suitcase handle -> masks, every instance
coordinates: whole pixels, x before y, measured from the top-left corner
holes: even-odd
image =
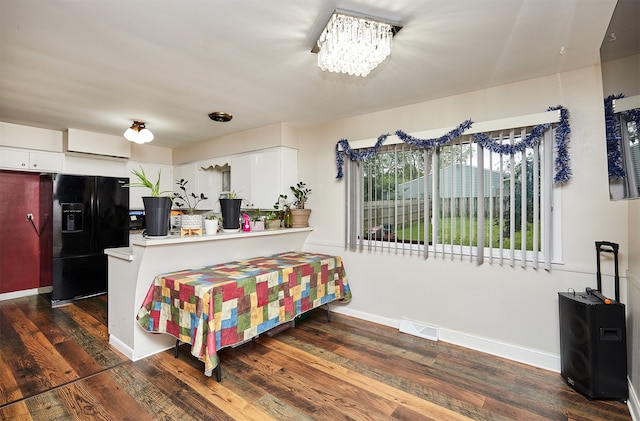
[[[597,255],[597,270],[596,274],[597,282],[597,290],[601,292],[602,290],[601,280],[600,257],[601,252],[613,253],[614,257],[614,261],[615,273],[614,277],[615,289],[615,298],[616,302],[620,302],[619,281],[618,253],[619,248],[619,244],[611,242],[605,241],[596,241],[595,243]]]
[[[598,252],[612,252],[615,254],[617,254],[619,248],[619,244],[611,242],[605,241],[596,241],[595,244],[596,244],[596,248]],[[606,246],[610,247],[610,249],[606,249],[602,246]]]

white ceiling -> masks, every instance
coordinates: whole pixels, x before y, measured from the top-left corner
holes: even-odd
[[[143,120],[156,136],[155,145],[174,147],[280,122],[302,125],[319,123],[569,70],[599,63],[599,49],[617,0],[154,0],[0,0],[0,121],[60,130],[71,128],[121,135],[134,119]],[[316,55],[310,52],[323,26],[336,8],[372,15],[401,23],[404,27],[395,38],[391,56],[366,78],[323,72],[316,65]],[[234,116],[230,123],[213,123],[207,116],[212,111],[226,111]]]

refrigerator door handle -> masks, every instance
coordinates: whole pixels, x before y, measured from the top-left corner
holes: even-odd
[[[93,192],[91,196],[91,213],[92,217],[90,230],[90,244],[91,250],[95,252],[99,251],[99,237],[98,239],[99,228],[98,226],[100,218],[98,213],[99,211],[99,190],[98,190],[100,186],[98,177],[93,177]]]

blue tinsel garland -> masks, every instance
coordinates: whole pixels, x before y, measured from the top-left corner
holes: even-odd
[[[621,139],[620,129],[618,121],[613,112],[613,101],[624,96],[620,94],[618,95],[609,95],[604,101],[606,138],[608,170],[609,178],[612,180],[624,179],[625,175],[625,171],[622,165],[622,161],[620,147],[619,147]]]
[[[556,174],[554,178],[554,183],[564,183],[571,178],[570,160],[568,150],[569,135],[571,131],[569,123],[569,112],[561,106],[551,107],[546,111],[560,110],[560,121],[556,130],[556,149],[557,153],[555,161]],[[504,145],[481,133],[473,135],[476,142],[495,153],[512,155],[523,151],[536,145],[540,140],[545,131],[550,128],[551,124],[541,124],[532,128],[531,132],[526,138],[514,145]],[[338,171],[337,178],[341,179],[343,175],[344,154],[352,160],[365,160],[374,156],[390,134],[384,134],[379,136],[375,145],[371,148],[355,151],[350,146],[346,139],[339,140],[335,147],[337,167]],[[418,139],[398,129],[395,133],[402,141],[412,146],[423,148],[433,148],[445,145],[460,136],[473,125],[472,120],[466,120],[457,127],[441,137],[432,139]]]
[[[618,118],[616,118],[613,108],[613,101],[625,97],[622,94],[608,96],[604,101],[605,117],[606,143],[607,147],[608,172],[610,180],[617,180],[625,178],[625,171],[622,162],[620,143],[622,138],[621,133],[621,129]],[[640,128],[640,109],[633,109],[621,113],[628,121],[635,121],[636,127]]]

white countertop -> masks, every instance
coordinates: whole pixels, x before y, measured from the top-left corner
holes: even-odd
[[[227,239],[249,237],[263,236],[282,235],[310,231],[314,229],[310,227],[304,228],[289,228],[273,230],[254,231],[244,232],[240,230],[233,232],[218,232],[217,234],[189,235],[181,236],[178,234],[172,234],[165,237],[144,237],[140,234],[132,234],[130,237],[130,244],[148,247],[170,244],[197,242],[206,241],[219,241]]]
[[[131,247],[122,247],[120,248],[112,248],[106,249],[105,248],[104,253],[109,256],[120,258],[120,259],[132,261],[133,259],[133,251]]]
[[[173,233],[165,237],[145,237],[140,233],[130,234],[130,247],[110,248],[104,250],[106,255],[129,261],[133,261],[133,246],[150,247],[185,244],[190,243],[216,241],[221,241],[233,239],[251,238],[269,236],[276,236],[313,231],[313,227],[306,227],[304,228],[291,228],[272,230],[255,231],[245,232],[241,231],[231,232],[218,232],[217,234],[189,235],[181,236]]]

